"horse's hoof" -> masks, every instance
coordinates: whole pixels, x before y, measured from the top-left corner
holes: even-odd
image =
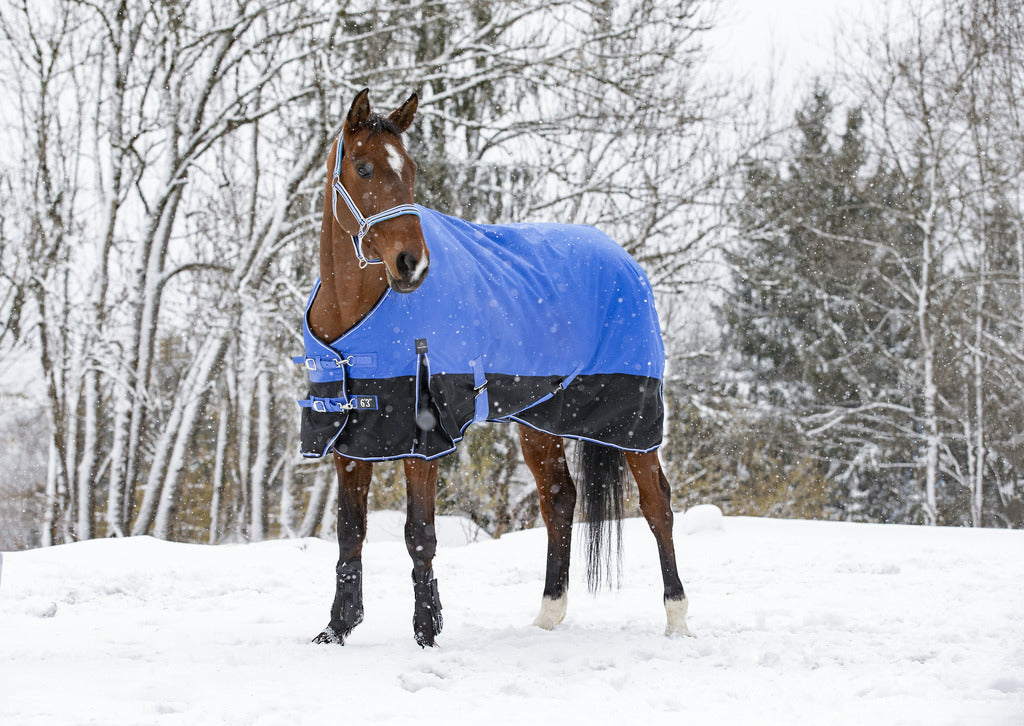
[[[425,623],[423,628],[414,621],[414,634],[417,644],[423,648],[436,646],[436,636],[440,634],[443,627],[443,618],[439,610],[434,610],[431,614],[429,623]]]
[[[693,633],[688,628],[684,622],[681,627],[672,625],[670,624],[666,626],[665,633],[666,637],[674,638],[695,637]]]
[[[415,607],[413,619],[413,626],[416,642],[423,648],[435,646],[435,637],[441,633],[443,626],[442,606],[440,602],[436,578],[423,581],[419,581],[414,577]]]
[[[667,620],[665,635],[671,637],[693,637],[692,632],[688,629],[686,621],[686,616],[688,609],[688,600],[684,598],[680,600],[665,600],[665,604]]]
[[[563,594],[560,598],[555,599],[547,597],[542,597],[542,605],[539,613],[535,619],[533,625],[545,630],[552,630],[563,621],[567,610],[567,594]]]
[[[314,643],[323,645],[327,644],[344,645],[346,635],[339,632],[329,625],[311,641]]]
[[[424,649],[428,647],[436,647],[435,635],[431,634],[416,632],[415,637],[416,643],[422,648]]]

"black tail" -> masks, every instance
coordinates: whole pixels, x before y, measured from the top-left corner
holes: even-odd
[[[582,440],[576,447],[577,480],[580,495],[581,520],[584,524],[584,545],[586,552],[588,589],[595,593],[601,586],[603,581],[610,583],[617,580],[621,570],[621,551],[622,547],[621,524],[625,488],[627,484],[627,467],[624,452],[612,447]]]

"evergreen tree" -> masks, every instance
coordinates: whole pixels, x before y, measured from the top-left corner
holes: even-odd
[[[734,283],[721,308],[727,331],[727,345],[739,358],[738,365],[749,372],[749,390],[734,390],[750,402],[779,407],[803,435],[805,457],[817,459],[837,489],[832,496],[843,516],[886,520],[910,518],[914,498],[907,493],[914,459],[914,421],[905,371],[914,359],[914,302],[896,282],[912,273],[915,231],[899,211],[920,201],[882,165],[872,168],[862,132],[862,113],[856,108],[847,112],[843,129],[836,142],[830,133],[835,110],[828,91],[818,86],[795,116],[796,144],[784,159],[748,161],[741,199],[736,209],[738,241],[729,253]]]
[[[827,92],[819,87],[795,117],[799,140],[791,159],[781,162],[749,161],[736,221],[740,240],[729,254],[735,288],[723,307],[732,347],[751,364],[757,388],[753,397],[773,402],[849,406],[876,399],[878,393],[897,384],[889,367],[875,364],[878,351],[896,347],[910,321],[899,298],[886,282],[892,258],[884,247],[894,241],[886,229],[890,222],[878,198],[887,181],[884,169],[869,176],[859,110],[849,111],[838,146],[829,141],[829,125],[835,110]]]

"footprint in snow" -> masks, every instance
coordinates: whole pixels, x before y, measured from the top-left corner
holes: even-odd
[[[441,688],[443,684],[443,678],[436,673],[428,672],[416,672],[414,673],[405,673],[398,675],[399,682],[403,689],[411,693],[415,693],[426,688]]]

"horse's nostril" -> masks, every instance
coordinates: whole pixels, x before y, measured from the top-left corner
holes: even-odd
[[[408,279],[412,274],[416,268],[417,264],[417,259],[413,254],[407,251],[401,251],[396,258],[396,267],[399,274],[402,278]]]

